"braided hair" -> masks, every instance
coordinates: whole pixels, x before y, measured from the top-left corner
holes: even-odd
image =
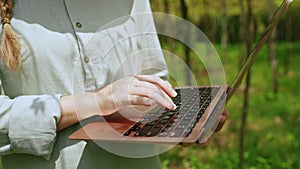
[[[10,24],[11,19],[13,15],[13,8],[14,0],[0,0],[0,9],[1,19],[3,27],[2,38],[1,40],[0,51],[1,58],[7,66],[9,68],[14,71],[18,71],[19,70],[21,66],[20,45],[19,39],[13,30]]]

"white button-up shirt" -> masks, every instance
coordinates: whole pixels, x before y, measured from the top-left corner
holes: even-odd
[[[118,156],[104,150],[92,142],[69,140],[68,136],[81,126],[75,125],[57,133],[56,125],[60,117],[60,96],[69,95],[94,90],[123,77],[134,74],[155,74],[162,77],[167,77],[167,70],[156,32],[148,0],[15,0],[14,13],[11,23],[12,27],[18,35],[21,41],[21,48],[22,66],[20,71],[12,73],[1,61],[0,74],[4,94],[0,96],[0,152],[4,169],[87,169],[146,168],[153,169],[160,168],[158,157],[132,159]]]

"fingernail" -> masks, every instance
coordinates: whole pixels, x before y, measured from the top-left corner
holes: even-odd
[[[177,107],[174,103],[170,103],[170,108],[171,110],[175,110]]]
[[[172,90],[171,93],[173,97],[177,96],[177,92],[174,90]]]

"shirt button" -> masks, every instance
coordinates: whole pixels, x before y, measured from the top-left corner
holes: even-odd
[[[79,28],[83,27],[81,26],[83,25],[79,22],[76,22],[76,26]]]
[[[87,64],[89,61],[89,57],[85,56],[84,59],[84,60]]]

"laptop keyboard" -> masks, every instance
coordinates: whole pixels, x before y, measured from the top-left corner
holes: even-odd
[[[123,134],[126,136],[143,137],[155,137],[153,136],[162,137],[187,137],[191,132],[197,122],[198,122],[220,88],[218,87],[197,87],[193,88],[187,88],[175,89],[178,94],[173,100],[177,107],[175,110],[168,110],[159,106],[157,106],[143,117],[137,122],[127,131]]]

